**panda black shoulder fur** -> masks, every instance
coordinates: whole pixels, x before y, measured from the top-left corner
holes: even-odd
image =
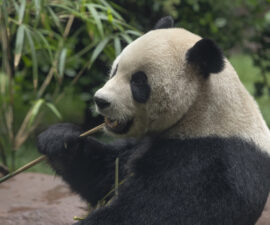
[[[110,78],[103,87],[96,92],[95,97],[98,112],[105,116],[107,133],[124,138],[110,144],[104,144],[92,138],[79,138],[82,129],[70,124],[59,124],[53,126],[38,136],[38,147],[40,152],[48,156],[49,162],[58,174],[69,184],[71,188],[89,202],[94,205],[110,191],[114,184],[115,160],[118,156],[120,163],[120,180],[126,180],[119,188],[119,193],[108,205],[93,211],[87,218],[78,223],[88,225],[249,225],[254,225],[261,214],[269,192],[270,184],[270,133],[255,102],[242,85],[234,69],[213,41],[204,39],[181,28],[172,28],[173,20],[169,17],[160,19],[154,29],[139,38],[126,47],[113,64]]]

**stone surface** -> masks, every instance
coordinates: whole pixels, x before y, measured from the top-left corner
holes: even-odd
[[[74,223],[73,217],[77,216],[81,217],[87,214],[87,207],[85,203],[81,201],[78,196],[70,192],[66,184],[63,183],[60,178],[48,175],[35,173],[23,173],[0,185],[0,225],[69,225]],[[270,225],[270,198],[269,198],[263,213],[256,225]]]
[[[23,173],[1,184],[0,185],[0,224],[3,225],[69,225],[75,223],[73,219],[74,216],[83,216],[87,214],[87,206],[78,196],[71,192],[65,183],[59,178],[54,176],[35,173]]]

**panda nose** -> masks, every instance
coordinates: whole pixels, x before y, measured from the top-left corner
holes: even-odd
[[[109,102],[106,100],[102,98],[98,97],[96,97],[95,95],[94,100],[97,106],[101,109],[108,108],[106,107],[110,106],[110,102]]]

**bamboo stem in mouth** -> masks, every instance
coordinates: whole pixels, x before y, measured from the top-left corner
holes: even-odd
[[[106,123],[103,123],[99,125],[98,126],[91,129],[81,134],[80,137],[82,137],[93,134],[99,131],[104,128],[105,124]]]
[[[0,178],[0,183],[1,183],[17,175],[26,170],[43,161],[47,159],[48,158],[44,155],[43,155],[28,163],[16,170],[10,173],[5,176]],[[105,125],[105,123],[99,125],[98,126],[91,129],[81,134],[80,137],[82,137],[93,134],[101,130]]]

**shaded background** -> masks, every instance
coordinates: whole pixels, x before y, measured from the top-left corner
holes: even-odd
[[[38,156],[35,145],[35,138],[38,133],[53,123],[66,121],[82,125],[85,130],[101,123],[103,119],[94,113],[92,97],[94,92],[105,82],[113,60],[127,44],[152,28],[156,21],[163,16],[170,15],[175,19],[176,26],[185,28],[204,37],[212,38],[223,50],[237,71],[242,81],[249,91],[256,99],[269,126],[270,124],[270,5],[270,0],[236,0],[232,1],[212,0],[117,0],[110,1],[100,0],[82,0],[78,1],[64,0],[1,0],[0,21],[1,48],[0,57],[1,63],[0,76],[0,170],[12,170],[32,160]],[[52,173],[44,163],[30,169],[36,171]]]

